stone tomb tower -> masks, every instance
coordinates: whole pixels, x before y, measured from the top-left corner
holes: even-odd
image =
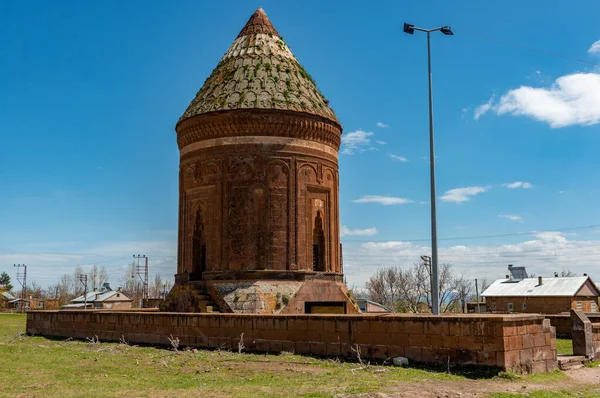
[[[335,312],[357,312],[343,284],[340,241],[338,152],[341,140],[342,128],[334,113],[310,76],[298,62],[260,7],[251,17],[175,126],[180,153],[178,260],[176,282],[164,309],[179,311],[205,311],[217,308],[222,312],[273,313]]]

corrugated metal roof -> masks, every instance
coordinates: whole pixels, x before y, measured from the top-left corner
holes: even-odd
[[[1,295],[7,299],[8,300],[13,300],[16,298],[9,293],[7,292],[3,292],[1,293],[0,294]]]
[[[85,302],[89,303],[98,302],[102,302],[112,297],[117,294],[120,294],[121,301],[132,301],[126,296],[120,292],[114,291],[109,291],[97,292],[92,292],[87,294],[87,301],[84,297],[84,294],[72,300],[72,303],[83,303]]]
[[[497,280],[482,293],[482,297],[507,296],[566,296],[573,297],[588,279],[588,277],[584,276],[582,277],[561,277],[543,278],[543,283],[539,286],[538,278],[529,278],[518,281],[512,281],[505,279],[501,279]]]

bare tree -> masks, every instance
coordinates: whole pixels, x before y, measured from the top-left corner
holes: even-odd
[[[561,277],[572,277],[577,276],[577,274],[571,270],[567,270],[563,268],[563,269],[560,274]]]
[[[44,296],[44,294],[43,290],[40,285],[39,286],[35,280],[28,284],[27,289],[27,294],[30,295],[35,298],[39,298]]]
[[[160,298],[163,290],[163,282],[161,276],[158,274],[156,274],[154,279],[150,286],[149,287],[149,296],[152,298]]]
[[[396,311],[405,312],[431,312],[431,271],[425,263],[420,262],[407,269],[395,267],[380,269],[367,281],[366,288],[372,300],[380,302]],[[441,264],[439,272],[440,312],[464,311],[467,299],[471,293],[472,283],[464,275],[454,276],[450,264]]]
[[[108,281],[108,274],[104,266],[98,267],[95,263],[88,273],[88,282],[89,286],[92,291],[96,290],[100,290],[101,286]]]

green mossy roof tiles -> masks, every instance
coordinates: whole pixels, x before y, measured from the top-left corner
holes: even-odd
[[[301,112],[321,116],[339,124],[334,112],[328,105],[328,100],[321,94],[312,78],[298,62],[286,44],[275,29],[262,9],[260,7],[251,17],[182,116],[179,121],[202,114],[219,111],[242,109],[269,109]]]

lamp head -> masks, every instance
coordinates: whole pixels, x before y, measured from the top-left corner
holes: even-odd
[[[454,35],[452,31],[450,26],[443,26],[440,30],[443,34],[448,35]]]
[[[412,35],[413,33],[414,35],[414,25],[406,23],[404,23],[404,32]]]

